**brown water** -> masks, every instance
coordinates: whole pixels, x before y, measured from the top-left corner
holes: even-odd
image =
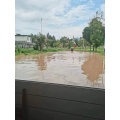
[[[66,84],[71,85],[82,86],[100,88],[104,88],[104,57],[101,56],[101,55],[93,53],[79,52],[73,51],[75,52],[66,51],[65,52],[49,53],[39,54],[35,55],[23,56],[25,55],[20,56],[16,56],[15,61],[15,78],[18,79],[34,81],[46,82],[53,83]]]

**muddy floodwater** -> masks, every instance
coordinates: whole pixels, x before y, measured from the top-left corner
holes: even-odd
[[[105,80],[104,75],[105,77],[104,70],[104,57],[96,53],[78,52],[74,51],[74,52],[69,51],[65,51],[63,52],[51,53],[47,53],[34,55],[30,55],[24,56],[26,55],[16,56],[15,61],[15,78],[18,79],[23,80],[36,81],[52,83],[64,84],[71,85],[80,86],[91,87],[100,88],[104,88],[105,84]]]

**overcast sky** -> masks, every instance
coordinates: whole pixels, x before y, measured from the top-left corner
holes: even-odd
[[[36,34],[40,32],[41,32],[41,17],[42,19],[42,33],[46,35],[49,32],[50,35],[53,35],[58,39],[63,36],[66,36],[70,38],[74,37],[81,37],[82,35],[82,31],[84,28],[84,27],[88,25],[89,18],[91,18],[95,15],[96,11],[104,11],[105,1],[103,0],[16,0],[15,7],[15,32],[21,34],[32,34],[30,33]]]

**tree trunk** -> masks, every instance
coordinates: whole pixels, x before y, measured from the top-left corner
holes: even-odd
[[[93,47],[93,53],[94,51],[94,45]]]
[[[42,49],[42,45],[40,43],[39,48],[40,52]]]
[[[91,51],[91,44],[90,46],[90,53]]]
[[[96,48],[96,53],[97,51],[97,46]]]

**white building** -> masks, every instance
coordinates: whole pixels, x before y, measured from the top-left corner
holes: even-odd
[[[15,47],[17,47],[28,48],[33,47],[32,38],[27,35],[15,35]]]

